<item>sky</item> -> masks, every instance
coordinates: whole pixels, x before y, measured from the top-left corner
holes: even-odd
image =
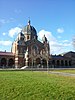
[[[44,34],[47,38],[50,44],[50,53],[53,54],[58,54],[70,51],[74,51],[73,43],[72,42],[73,38],[75,35],[75,0],[0,0],[0,51],[5,51],[5,50],[9,52],[10,51],[11,51],[12,42],[15,40],[18,34],[24,26],[26,26],[29,19],[31,20],[31,25],[35,27],[35,28],[37,32],[38,38],[42,43],[42,38]]]

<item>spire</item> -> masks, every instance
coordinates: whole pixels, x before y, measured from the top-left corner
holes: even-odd
[[[28,25],[30,25],[30,18],[28,21]]]
[[[43,41],[43,43],[47,43],[47,39],[45,35],[44,35],[42,39]]]

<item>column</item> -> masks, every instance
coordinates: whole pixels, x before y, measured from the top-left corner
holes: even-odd
[[[48,59],[47,61],[47,71],[49,67],[48,64]]]
[[[6,67],[10,67],[8,66],[9,62],[9,59],[7,57],[7,62]]]
[[[32,58],[32,60],[32,67],[33,69],[33,64],[34,62]]]
[[[59,68],[61,68],[61,60],[59,60]]]
[[[41,68],[43,68],[43,59],[41,57]]]
[[[17,70],[18,66],[18,57],[16,57],[15,60],[15,67]]]
[[[67,60],[67,65],[69,68],[69,60]]]
[[[28,66],[28,59],[26,59],[26,66]]]
[[[63,60],[64,65],[65,67],[65,60]]]
[[[34,60],[34,68],[36,68],[36,60]]]

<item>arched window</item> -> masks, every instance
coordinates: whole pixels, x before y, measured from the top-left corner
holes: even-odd
[[[71,61],[69,61],[69,66],[71,66]]]
[[[35,45],[33,45],[32,48],[32,54],[34,55],[38,53],[38,47]]]
[[[52,60],[52,68],[56,67],[55,66],[55,60]]]
[[[36,59],[36,64],[39,69],[41,66],[41,59],[39,58]]]
[[[60,64],[59,60],[57,60],[57,66],[61,65]]]
[[[14,61],[11,57],[8,62],[8,66],[12,68],[13,66],[14,68]]]
[[[28,66],[30,66],[31,68],[32,64],[32,59],[30,57],[28,60]]]
[[[2,58],[1,61],[1,66],[3,66],[5,68],[7,64],[7,62],[6,58]]]
[[[61,66],[64,66],[64,62],[65,61],[61,60]]]
[[[55,65],[55,60],[52,60],[52,65]]]
[[[27,39],[29,39],[29,35],[28,34]]]
[[[43,68],[47,68],[47,63],[46,59],[43,59],[42,62]]]
[[[65,66],[68,66],[68,63],[66,59],[65,62]]]

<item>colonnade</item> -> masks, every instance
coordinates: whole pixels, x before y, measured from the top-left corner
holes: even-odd
[[[63,66],[71,66],[72,64],[71,65],[71,60],[52,60],[51,64],[52,62],[52,66],[56,67]]]
[[[13,68],[14,66],[14,59],[12,58],[0,58],[0,68],[10,68],[8,67]]]

